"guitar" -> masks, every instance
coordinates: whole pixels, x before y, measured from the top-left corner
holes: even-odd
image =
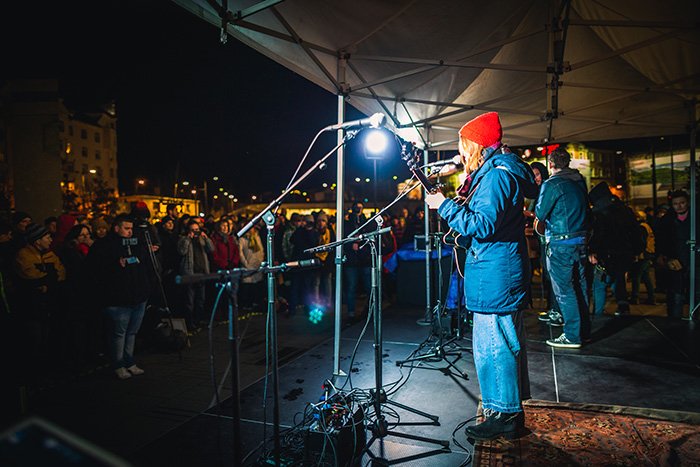
[[[427,193],[434,194],[439,190],[440,186],[432,184],[421,169],[418,162],[420,155],[418,151],[412,153],[406,150],[405,143],[402,147],[402,152],[401,157],[406,162],[409,169],[423,187]],[[470,245],[471,240],[455,231],[450,227],[448,231],[443,235],[442,240],[444,244],[455,249],[468,249]],[[464,206],[468,204],[469,199],[461,196],[456,196],[453,200],[458,204]]]

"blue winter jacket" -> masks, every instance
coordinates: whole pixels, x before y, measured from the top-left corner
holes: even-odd
[[[526,307],[528,302],[529,262],[524,232],[525,219],[523,213],[524,197],[534,198],[538,195],[532,169],[504,147],[487,150],[484,164],[475,173],[468,192],[472,194],[467,206],[462,206],[449,199],[445,200],[438,209],[438,213],[452,229],[471,240],[466,255],[464,284],[467,310],[481,313],[509,313]]]

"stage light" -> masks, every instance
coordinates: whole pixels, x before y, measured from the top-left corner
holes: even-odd
[[[386,156],[387,149],[389,145],[389,135],[387,131],[383,129],[371,129],[365,131],[364,141],[365,157],[369,159],[384,159]]]

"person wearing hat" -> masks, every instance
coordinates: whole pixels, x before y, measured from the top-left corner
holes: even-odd
[[[17,252],[15,259],[15,270],[17,278],[17,289],[18,303],[17,316],[26,331],[27,355],[37,363],[43,362],[46,357],[55,353],[59,349],[49,349],[49,343],[50,325],[52,316],[58,308],[60,283],[64,281],[66,277],[65,269],[59,258],[50,248],[52,239],[48,230],[42,225],[31,223],[25,228],[25,237],[27,244]]]
[[[32,222],[32,216],[26,212],[20,211],[14,212],[11,217],[12,227],[12,237],[13,247],[15,252],[26,245],[26,240],[25,235],[26,229]]]
[[[466,308],[473,313],[473,352],[485,418],[481,423],[465,428],[467,437],[477,440],[491,440],[501,436],[513,437],[523,432],[524,426],[524,415],[521,401],[530,397],[525,350],[525,340],[522,316],[528,305],[528,291],[530,270],[524,228],[523,210],[525,197],[534,198],[538,195],[532,169],[502,143],[502,129],[497,112],[490,112],[478,116],[464,125],[459,132],[459,150],[467,178],[458,191],[467,200],[461,204],[446,198],[440,193],[426,194],[426,203],[442,217],[452,229],[466,238],[469,243],[464,269]]]

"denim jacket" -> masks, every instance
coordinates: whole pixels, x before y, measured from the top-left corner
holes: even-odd
[[[487,149],[484,164],[476,171],[470,186],[471,197],[467,206],[463,206],[450,199],[445,200],[438,209],[439,214],[453,230],[470,239],[464,270],[464,282],[467,310],[480,313],[508,313],[524,308],[527,304],[527,291],[529,283],[529,263],[524,231],[525,220],[523,215],[524,197],[534,198],[537,192],[532,169],[506,148]]]
[[[568,241],[579,238],[584,241],[589,229],[590,217],[590,210],[585,180],[578,170],[565,168],[559,172],[550,176],[542,185],[540,195],[535,210],[535,215],[541,222],[545,222],[545,236],[548,242]]]

